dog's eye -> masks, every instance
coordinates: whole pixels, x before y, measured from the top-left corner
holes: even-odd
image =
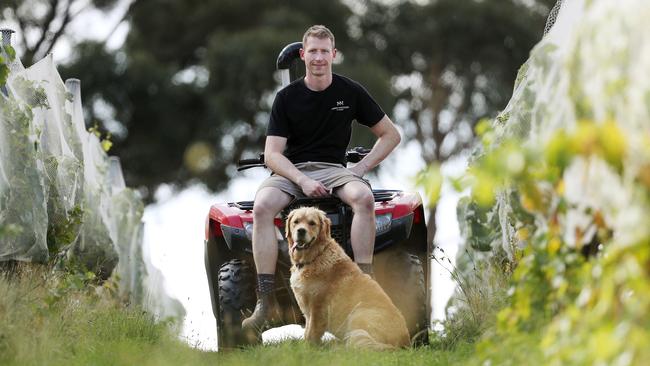
[[[299,220],[293,220],[295,221],[292,223],[297,224],[299,223]]]
[[[312,226],[316,225],[316,222],[314,221],[309,221],[309,225]]]

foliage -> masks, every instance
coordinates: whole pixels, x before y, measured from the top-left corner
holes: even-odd
[[[512,76],[543,29],[545,1],[535,1],[532,7],[519,6],[519,1],[494,2],[452,1],[422,3],[399,1],[386,7],[377,1],[360,2],[356,5],[346,1],[321,2],[317,4],[297,2],[281,3],[260,0],[252,2],[134,2],[127,14],[130,30],[124,46],[120,50],[108,51],[102,42],[86,42],[76,46],[72,62],[62,68],[62,75],[83,79],[86,114],[113,133],[113,148],[124,164],[126,180],[130,185],[149,188],[149,200],[159,183],[174,183],[180,186],[198,179],[214,190],[224,189],[235,173],[234,164],[245,155],[255,155],[262,150],[271,102],[279,82],[273,63],[284,44],[299,40],[307,26],[324,23],[334,31],[341,63],[334,66],[335,71],[360,81],[390,116],[397,104],[406,108],[406,116],[395,115],[393,119],[403,126],[407,137],[423,144],[428,163],[437,158],[444,160],[472,139],[470,126],[475,116],[489,116],[502,106],[514,80]],[[437,102],[427,99],[440,82],[447,92],[450,87],[441,77],[450,73],[457,76],[458,85],[465,89],[462,106],[451,103],[459,92]],[[432,144],[428,132],[437,128],[450,146],[458,140],[458,147],[433,157],[429,148],[440,149],[442,140]],[[365,128],[354,128],[352,146],[370,146],[374,138]],[[447,127],[434,125],[443,109],[458,111]],[[421,80],[422,85],[400,90],[409,75]],[[472,99],[479,99],[485,95],[484,107],[474,106]],[[482,26],[473,26],[480,17]],[[421,24],[415,31],[411,24]]]
[[[45,205],[47,192],[43,178],[44,174],[38,147],[40,132],[31,122],[33,117],[31,107],[13,102],[0,96],[0,133],[4,142],[0,148],[0,154],[2,167],[6,176],[8,189],[0,192],[0,207],[2,211],[2,225],[14,228],[11,238],[3,238],[1,258],[8,259],[27,256],[36,261],[43,261],[47,259],[46,241],[47,219],[47,213]],[[29,247],[23,247],[19,243],[29,243]],[[18,80],[22,85],[27,82]]]
[[[479,363],[488,364],[507,364],[534,363],[547,365],[588,364],[646,364],[650,358],[650,327],[648,285],[650,278],[650,231],[646,223],[650,208],[650,185],[647,177],[650,165],[650,139],[647,114],[649,85],[644,79],[628,77],[626,71],[647,67],[646,44],[633,36],[647,31],[647,16],[650,12],[646,1],[632,1],[622,6],[606,1],[572,2],[560,11],[567,11],[558,32],[551,31],[533,50],[530,58],[520,70],[512,98],[504,110],[493,122],[483,121],[476,126],[482,145],[473,156],[467,179],[460,180],[472,189],[472,196],[465,200],[459,210],[462,231],[469,236],[465,252],[460,257],[458,276],[476,272],[476,265],[468,266],[468,256],[507,275],[505,302],[494,316],[495,326],[485,330],[477,346]],[[524,346],[531,357],[520,362],[520,352],[513,352],[515,361],[502,358],[502,348],[514,349]]]
[[[464,196],[458,203],[458,216],[465,219],[459,223],[462,232],[466,235],[469,247],[475,251],[484,252],[495,250],[499,248],[493,248],[493,244],[497,242],[500,232],[493,229],[499,227],[498,216],[489,210]]]
[[[97,287],[102,285],[96,275],[74,259],[67,261],[59,261],[56,266],[57,270],[57,281],[51,284],[48,292],[48,296],[44,299],[47,306],[51,306],[69,296],[73,293],[84,293],[89,294],[93,292]]]
[[[108,153],[111,148],[113,144],[111,140],[111,133],[109,132],[104,135],[102,133],[99,128],[97,124],[94,125],[94,126],[88,129],[88,132],[95,135],[100,141],[103,151]],[[101,137],[104,136],[104,138]]]
[[[143,208],[141,199],[132,191],[124,187],[124,182],[113,187],[113,175],[109,174],[106,151],[110,142],[107,138],[100,142],[97,129],[86,132],[80,108],[74,109],[74,102],[81,102],[68,93],[49,57],[28,70],[17,64],[10,64],[11,78],[7,81],[8,93],[0,99],[0,261],[22,261],[50,263],[66,266],[74,263],[84,269],[78,285],[83,287],[87,271],[100,280],[108,280],[120,260],[121,264],[117,271],[122,279],[126,294],[137,292],[137,298],[129,299],[136,302],[143,300],[141,286],[144,274],[142,258],[140,254],[142,237],[139,233]],[[110,171],[120,177],[118,164]]]
[[[8,62],[12,62],[15,58],[15,51],[13,47],[9,45],[0,45],[0,86],[4,86],[6,82],[9,72],[9,68],[7,64]]]
[[[429,204],[434,204],[438,201],[443,182],[443,178],[439,165],[433,164],[418,173],[415,178],[415,184],[420,187],[423,187],[425,191],[426,199]]]
[[[510,217],[522,245],[513,247],[515,268],[512,274],[507,305],[497,315],[496,337],[487,337],[478,348],[487,349],[496,345],[500,340],[521,333],[544,331],[540,349],[550,364],[583,364],[623,362],[639,362],[648,358],[650,320],[646,312],[650,299],[649,237],[641,235],[626,243],[626,235],[614,235],[619,224],[607,204],[580,205],[575,196],[575,189],[566,185],[580,185],[581,178],[595,176],[593,171],[599,171],[607,182],[624,182],[624,177],[633,177],[635,184],[628,185],[634,203],[645,212],[650,212],[650,188],[644,180],[645,168],[650,162],[648,154],[636,165],[627,164],[627,138],[614,120],[592,121],[582,120],[571,130],[557,130],[544,147],[529,146],[515,139],[506,139],[498,146],[477,160],[471,169],[474,202],[483,207],[491,207],[497,200],[494,192],[517,191],[519,205]],[[583,215],[587,221],[577,225],[571,220],[574,215]],[[609,184],[612,191],[618,190],[615,184]],[[483,357],[490,358],[490,352],[485,352]],[[485,130],[483,138],[491,132]],[[621,339],[634,339],[628,343]]]
[[[9,69],[3,57],[0,54],[0,85],[4,86],[6,82],[9,71]]]
[[[72,209],[66,212],[65,219],[55,224],[48,225],[47,237],[48,249],[51,256],[55,256],[68,249],[75,241],[78,237],[83,217],[83,210],[78,206],[74,206]]]
[[[0,239],[4,240],[11,239],[16,236],[19,235],[22,229],[18,226],[14,224],[10,224],[6,225],[0,225]]]
[[[453,265],[451,261],[442,248],[438,247],[434,251],[434,261],[449,272],[457,287],[456,294],[449,303],[446,310],[446,318],[434,327],[440,331],[434,331],[430,340],[434,349],[453,350],[462,345],[467,344],[474,345],[484,334],[495,326],[497,313],[505,304],[507,275],[497,263],[493,263],[496,258],[490,258],[486,260],[480,260],[468,254],[469,262],[460,264],[457,261],[457,266],[472,266],[471,270],[461,270]]]
[[[389,2],[367,1],[365,13],[355,18],[361,35],[357,40],[371,57],[376,57],[394,78],[393,89],[398,104],[407,109],[406,116],[397,120],[404,126],[407,137],[418,141],[423,147],[423,158],[427,163],[442,162],[471,146],[473,141],[472,126],[479,118],[492,116],[506,104],[513,86],[515,70],[524,62],[530,49],[541,37],[546,15],[554,1],[533,1],[526,4],[519,1],[467,1],[442,0],[425,2],[403,1]],[[383,56],[386,51],[390,51],[391,57]]]

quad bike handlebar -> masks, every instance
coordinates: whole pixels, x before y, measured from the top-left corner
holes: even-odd
[[[264,160],[264,154],[260,153],[258,158],[248,159],[242,159],[238,161],[237,166],[237,170],[241,171],[256,167],[266,167]],[[354,147],[346,152],[346,162],[353,163],[357,163],[363,159],[371,150],[367,148],[361,147]]]
[[[363,159],[364,157],[370,153],[371,149],[370,149],[363,147],[358,146],[351,149],[346,152],[346,162],[353,163],[357,163]]]

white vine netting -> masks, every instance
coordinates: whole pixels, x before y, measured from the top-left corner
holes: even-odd
[[[137,302],[142,302],[142,279],[145,274],[141,248],[143,232],[142,220],[143,204],[134,191],[125,187],[119,160],[107,156],[98,137],[86,130],[81,104],[80,82],[71,78],[64,84],[54,65],[51,54],[27,69],[3,47],[2,57],[10,70],[0,99],[0,262],[9,260],[40,262],[51,260],[80,264],[105,279],[113,273],[118,275],[120,292]]]
[[[588,119],[596,124],[614,121],[626,138],[628,151],[624,163],[627,176],[619,177],[600,158],[576,159],[564,174],[569,209],[561,224],[566,227],[564,241],[569,245],[579,246],[589,241],[594,229],[589,216],[590,212],[602,212],[606,222],[611,223],[616,241],[623,244],[631,243],[647,235],[649,230],[644,213],[643,201],[635,197],[634,175],[645,169],[641,164],[650,152],[647,145],[650,128],[650,79],[643,77],[650,67],[650,43],[646,40],[650,30],[650,3],[645,0],[631,0],[620,2],[605,0],[560,0],[552,10],[543,39],[534,47],[528,61],[521,67],[510,102],[493,123],[496,134],[495,147],[504,139],[515,137],[532,146],[545,146],[558,130],[574,131],[580,119]],[[502,250],[512,259],[513,247],[520,245],[509,217],[513,209],[510,192],[500,192],[486,224],[499,232],[491,238],[493,250]],[[576,239],[575,232],[587,233]],[[466,234],[471,228],[464,222]],[[538,226],[546,223],[537,221]]]

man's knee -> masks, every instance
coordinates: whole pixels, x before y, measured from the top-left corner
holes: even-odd
[[[253,209],[254,220],[261,219],[272,219],[288,204],[289,196],[285,193],[279,190],[273,189],[266,189],[259,192],[255,198]]]
[[[372,211],[374,212],[374,196],[372,192],[369,188],[365,187],[364,188],[356,189],[351,192],[349,196],[350,200],[350,204],[355,210]]]
[[[271,219],[277,215],[281,208],[277,208],[272,204],[267,201],[261,200],[258,202],[257,200],[254,202],[253,213],[254,220],[260,220]]]

